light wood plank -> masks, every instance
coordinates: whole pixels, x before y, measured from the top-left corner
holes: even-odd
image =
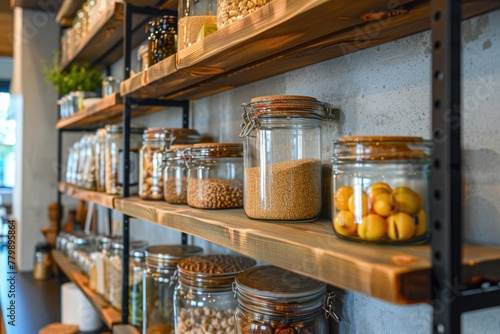
[[[112,209],[114,208],[114,200],[118,197],[100,192],[81,189],[63,182],[59,182],[59,191],[71,197],[89,202],[92,202],[105,207]]]
[[[312,277],[341,288],[357,291],[373,297],[400,304],[423,302],[429,301],[430,271],[430,245],[423,245],[407,247],[394,247],[359,244],[341,240],[334,235],[330,220],[323,219],[310,223],[271,223],[248,219],[242,210],[201,210],[182,205],[176,206],[161,202],[149,202],[134,198],[123,199],[118,197],[115,201],[116,209],[128,215],[149,221],[200,237],[248,256]],[[484,276],[483,272],[489,272],[492,277],[500,277],[500,247],[467,244],[464,253],[464,278],[469,279],[475,276]]]
[[[113,325],[121,322],[121,313],[115,309],[102,297],[88,287],[88,277],[82,273],[76,265],[70,262],[68,258],[62,253],[53,249],[52,254],[53,258],[58,267],[62,270],[66,277],[77,285],[87,297],[97,312],[99,316],[108,328],[112,328]]]

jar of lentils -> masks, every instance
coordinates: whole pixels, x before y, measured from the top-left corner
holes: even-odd
[[[191,257],[180,261],[178,265],[179,280],[174,295],[175,333],[221,332],[228,333],[234,333],[234,311],[236,307],[236,302],[232,288],[236,276],[241,272],[255,266],[256,262],[252,259],[240,256],[216,254],[211,254]]]
[[[240,136],[246,138],[245,155],[245,198],[244,208],[247,216],[253,219],[295,221],[314,221],[321,213],[322,193],[322,124],[323,120],[332,118],[331,107],[328,103],[320,102],[313,97],[303,96],[281,95],[279,96],[265,96],[252,99],[250,104],[243,104],[244,111],[243,116],[244,124]]]
[[[188,168],[186,163],[189,159],[190,149],[193,145],[172,145],[170,149],[166,151],[166,161],[164,171],[164,198],[167,203],[174,204],[187,204],[187,184]]]
[[[426,243],[430,235],[430,227],[427,220],[429,208],[430,156],[433,142],[417,137],[391,136],[360,136],[358,137],[343,137],[334,142],[332,166],[333,172],[333,228],[338,237],[348,240],[369,243],[398,244]]]
[[[188,177],[187,204],[192,207],[206,209],[224,209],[241,207],[243,204],[243,145],[238,143],[202,143],[198,144],[194,144],[191,150]]]
[[[143,145],[140,154],[139,194],[142,199],[155,200],[162,200],[164,196],[163,185],[164,187],[163,174],[163,170],[165,162],[165,152],[170,146],[173,139],[173,132],[164,128],[149,128],[144,132],[143,139]]]
[[[194,246],[182,245],[158,245],[148,247],[146,251],[146,264],[147,268],[146,273],[143,278],[143,284],[145,296],[144,301],[144,318],[142,330],[143,333],[174,333],[174,314],[173,299],[174,289],[177,283],[176,271],[178,262],[187,257],[199,255],[203,252],[202,248]]]

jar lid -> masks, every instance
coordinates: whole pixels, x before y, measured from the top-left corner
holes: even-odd
[[[139,56],[146,52],[148,52],[149,48],[148,43],[145,43],[143,44],[139,47],[137,51],[137,55],[139,55]]]
[[[96,132],[96,136],[100,138],[104,138],[106,135],[106,129],[104,128],[98,128]]]
[[[80,235],[74,235],[74,237],[72,240],[73,243],[77,245],[90,245],[95,244],[96,240],[94,235],[86,234],[82,234]]]
[[[200,247],[188,245],[154,245],[156,246],[151,246],[146,249],[146,254],[148,265],[159,266],[163,264],[171,265],[175,265],[181,260],[187,257],[203,254],[203,249]]]
[[[333,157],[333,161],[366,161],[423,160],[429,160],[432,148],[432,142],[417,136],[346,136],[334,141]]]
[[[175,145],[180,144],[192,144],[199,143],[201,137],[198,131],[194,129],[188,128],[170,128],[168,129],[174,132],[174,143]]]
[[[134,258],[144,258],[145,256],[145,251],[140,249],[134,249],[129,252],[130,256]]]
[[[109,124],[105,126],[106,132],[109,133],[115,134],[116,133],[122,133],[123,131],[123,125],[113,124]],[[144,132],[145,128],[141,126],[139,126],[133,125],[135,126],[131,126],[130,131],[133,134],[141,134]]]
[[[251,118],[283,116],[284,117],[310,117],[324,119],[322,118],[328,119],[333,117],[331,104],[318,101],[315,97],[296,95],[269,95],[267,96],[256,97],[252,99],[250,104],[243,104],[244,109],[252,114]]]
[[[152,128],[149,128],[145,130],[144,129],[143,139],[146,140],[161,140],[166,141],[170,143],[173,141],[174,137],[174,132],[169,129],[165,128],[156,127]]]
[[[230,288],[237,274],[256,265],[256,261],[248,257],[222,254],[209,254],[190,257],[182,260],[178,263],[179,281],[184,284],[195,287],[208,289],[213,288],[219,289]]]
[[[306,297],[309,299],[313,296],[324,293],[326,288],[326,284],[310,278],[273,266],[267,265],[253,268],[238,274],[235,280],[237,288],[243,291],[266,299],[281,300],[294,300]]]
[[[132,249],[137,249],[146,248],[148,244],[148,242],[146,241],[139,240],[129,241],[129,247],[132,251]],[[123,240],[118,240],[120,241],[114,241],[112,244],[112,248],[115,249],[124,249]]]
[[[184,144],[182,145],[171,145],[170,148],[165,151],[166,153],[166,158],[168,159],[175,160],[181,158],[187,158],[190,153],[190,149],[194,146],[190,144]]]
[[[193,158],[216,157],[243,157],[243,143],[200,143],[198,144],[194,144],[191,150],[191,155]]]

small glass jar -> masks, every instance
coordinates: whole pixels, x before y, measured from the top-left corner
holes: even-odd
[[[144,320],[142,330],[143,333],[160,333],[169,334],[174,332],[174,314],[173,299],[174,289],[177,283],[176,271],[178,262],[183,259],[191,256],[200,255],[203,251],[201,247],[182,245],[159,245],[148,247],[146,251],[146,264],[147,268],[143,283],[145,296],[144,301]]]
[[[260,0],[256,1],[240,0],[217,0],[217,28],[220,29],[233,22],[244,17],[262,7],[271,2],[273,0]]]
[[[164,184],[163,175],[163,170],[165,163],[165,150],[169,149],[170,145],[173,140],[173,132],[163,128],[149,128],[144,132],[143,139],[143,145],[140,151],[140,155],[139,194],[142,199],[153,200],[162,200],[164,196],[163,188]]]
[[[265,96],[252,99],[250,104],[243,104],[244,111],[243,115],[244,123],[240,136],[246,137],[245,156],[245,186],[244,207],[246,215],[250,218],[268,220],[299,221],[307,222],[315,220],[321,212],[322,192],[321,160],[322,156],[322,120],[332,118],[331,107],[328,103],[319,102],[314,97],[286,95],[284,96]]]
[[[95,235],[89,234],[79,233],[74,236],[72,241],[73,245],[70,250],[70,261],[76,264],[82,273],[86,273],[84,264],[85,264],[89,255],[95,247]]]
[[[105,172],[106,182],[106,193],[114,195],[122,195],[123,177],[123,170],[122,166],[123,162],[123,127],[119,125],[106,125],[106,168]],[[144,128],[136,127],[131,127],[130,132],[130,147],[129,192],[131,194],[137,194],[138,190],[139,166],[139,153],[142,143],[142,135],[144,131]]]
[[[109,260],[110,281],[109,292],[109,301],[114,308],[121,310],[122,306],[123,270],[123,248],[124,250],[123,242],[120,240],[112,243],[112,254]],[[148,243],[145,241],[130,241],[129,246],[131,255],[134,251],[138,251],[143,250],[147,247]]]
[[[326,301],[326,284],[312,279],[277,267],[267,265],[253,268],[240,273],[235,280],[234,290],[238,305],[235,312],[236,330],[237,334],[258,333],[304,333],[319,334],[328,333],[328,324],[326,314],[323,308]]]
[[[142,72],[147,70],[149,66],[149,48],[148,44],[143,44],[138,48],[137,53],[137,58],[139,66],[138,65],[137,72]]]
[[[180,0],[178,12],[179,16],[178,31],[179,35],[178,42],[178,50],[181,50],[191,45],[199,40],[200,36],[202,37],[206,35],[211,31],[216,30],[217,26],[217,5],[216,0]]]
[[[337,236],[344,239],[369,243],[402,244],[423,243],[429,239],[430,229],[427,219],[429,208],[430,156],[433,142],[417,137],[385,136],[361,136],[359,137],[344,137],[334,142],[332,166],[333,190],[333,227]]]
[[[95,172],[96,190],[100,192],[106,192],[106,179],[105,175],[106,169],[106,130],[103,128],[96,130],[96,139],[94,143],[94,152],[95,168]]]
[[[190,149],[193,145],[172,145],[170,149],[166,151],[166,161],[164,171],[164,198],[167,203],[174,204],[187,204],[187,186],[188,168],[186,163],[189,159]]]
[[[120,81],[116,78],[112,76],[106,76],[102,82],[102,97],[105,97],[119,91],[119,85]]]
[[[192,145],[190,156],[191,160],[189,164],[188,177],[187,204],[192,207],[206,209],[220,209],[237,208],[243,206],[243,145],[238,143],[201,143]]]
[[[146,32],[148,35],[148,66],[151,66],[176,53],[177,49],[177,18],[174,16],[163,16],[155,20],[149,22],[146,26]]]
[[[128,323],[134,326],[138,329],[142,329],[143,315],[143,276],[145,272],[145,250],[135,250],[130,252],[129,265],[129,284],[128,293],[129,297],[128,302]]]
[[[232,288],[236,276],[241,272],[255,266],[256,262],[252,259],[241,256],[214,254],[191,257],[180,261],[178,265],[179,280],[174,293],[174,309],[176,333],[194,333],[203,332],[205,324],[214,328],[218,327],[225,333],[234,333],[234,311],[236,307],[236,302]]]
[[[52,257],[50,252],[52,247],[47,243],[40,243],[35,246],[33,277],[36,280],[45,280],[53,276],[52,265],[53,267],[53,262]]]

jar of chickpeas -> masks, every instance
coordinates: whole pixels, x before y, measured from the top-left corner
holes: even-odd
[[[341,238],[349,240],[370,243],[397,244],[407,244],[422,243],[428,241],[430,234],[430,228],[427,219],[429,212],[429,187],[431,142],[420,137],[386,136],[343,137],[334,142],[332,166],[333,192],[333,227],[336,234]]]
[[[170,149],[166,151],[166,161],[164,171],[164,198],[167,203],[174,204],[187,204],[187,185],[188,167],[186,162],[189,159],[190,149],[193,145],[172,145]]]

